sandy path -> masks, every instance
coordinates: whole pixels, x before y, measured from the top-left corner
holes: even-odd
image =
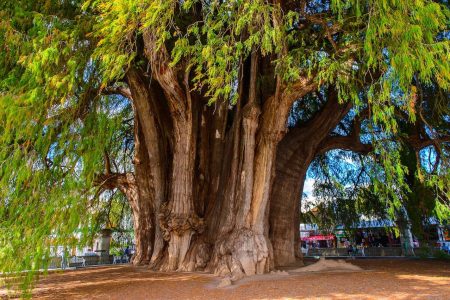
[[[299,273],[287,276],[277,275],[262,275],[244,279],[230,287],[217,288],[219,279],[209,274],[191,273],[165,273],[153,272],[144,267],[114,266],[84,269],[51,275],[41,279],[34,292],[34,298],[39,299],[319,299],[450,299],[450,262],[407,260],[377,260],[353,260],[352,263],[361,267],[363,271]],[[4,291],[0,290],[0,299]]]

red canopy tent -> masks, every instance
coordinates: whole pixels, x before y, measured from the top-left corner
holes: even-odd
[[[302,237],[301,240],[304,241],[311,241],[328,240],[334,240],[335,238],[335,236],[331,234],[329,235],[318,235],[306,237]]]

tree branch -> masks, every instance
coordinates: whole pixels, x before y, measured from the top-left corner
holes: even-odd
[[[330,150],[337,149],[352,151],[364,154],[370,153],[373,149],[372,145],[368,144],[364,144],[360,142],[359,136],[353,135],[347,136],[331,136],[326,139],[320,144],[320,149],[317,154],[322,154]]]
[[[131,100],[132,98],[132,96],[129,88],[128,87],[124,87],[120,86],[118,87],[107,87],[101,91],[101,94],[106,95],[122,95],[122,96]]]
[[[429,146],[434,146],[437,152],[440,152],[440,144],[445,143],[450,143],[450,136],[443,136],[445,137],[420,139],[419,140],[411,138],[407,139],[410,144],[417,150],[420,150]]]
[[[364,154],[370,153],[373,149],[372,145],[362,143],[360,139],[361,124],[361,120],[366,114],[368,110],[364,110],[360,115],[356,116],[353,122],[352,130],[350,135],[346,136],[330,136],[324,140],[319,147],[318,154],[322,154],[330,150],[335,149],[339,149],[352,151]]]
[[[118,188],[126,194],[125,190],[128,190],[133,188],[135,189],[137,188],[134,175],[133,173],[111,173],[109,174],[99,174],[94,181],[94,185],[98,187],[100,192],[108,190],[112,190]]]
[[[283,101],[285,101],[291,106],[295,101],[304,96],[318,87],[318,83],[315,75],[311,76],[306,76],[302,77],[295,83],[291,85],[283,87],[282,97]]]
[[[178,74],[174,68],[170,66],[170,56],[164,44],[158,46],[156,38],[149,28],[144,31],[144,40],[145,54],[150,63],[152,75],[154,76],[162,88],[167,99],[168,100],[169,108],[173,116],[181,116],[186,117],[185,113],[188,111],[188,100],[184,91],[178,80]]]
[[[105,168],[105,174],[108,175],[112,174],[111,169],[111,163],[110,158],[106,150],[104,152]]]

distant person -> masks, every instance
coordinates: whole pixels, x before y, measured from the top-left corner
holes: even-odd
[[[306,244],[301,246],[301,250],[304,256],[305,254],[305,257],[308,253],[308,249],[309,250],[307,245]]]
[[[344,245],[347,250],[347,253],[350,257],[353,253],[353,247],[351,243],[347,240],[345,240]]]
[[[353,255],[354,249],[352,244],[349,244],[347,251],[348,255],[351,256]]]
[[[346,240],[345,238],[343,244],[346,249],[348,245],[348,243],[347,238]]]
[[[129,262],[130,260],[131,251],[130,250],[128,246],[127,246],[124,252],[126,258],[126,262]]]
[[[66,269],[67,266],[66,261],[66,254],[64,249],[61,253],[61,269]]]

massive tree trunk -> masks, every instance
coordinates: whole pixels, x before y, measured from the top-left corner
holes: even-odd
[[[136,247],[132,262],[135,265],[149,264],[153,251],[155,237],[154,208],[152,204],[154,200],[154,195],[152,195],[148,173],[148,169],[149,165],[144,145],[135,144],[136,150],[136,157],[134,178],[130,178],[130,175],[127,175],[128,187],[120,187],[126,195],[131,194],[128,197],[133,214],[134,231],[136,243]]]
[[[171,140],[172,163],[169,177],[166,179],[168,190],[167,197],[168,201],[162,203],[159,221],[165,239],[168,243],[167,254],[159,267],[164,270],[183,270],[187,268],[184,262],[192,241],[192,237],[203,230],[203,220],[195,213],[194,194],[194,180],[197,137],[197,118],[198,110],[194,101],[195,95],[189,87],[189,70],[176,70],[170,66],[170,57],[165,47],[157,45],[157,41],[150,31],[144,31],[144,38],[145,53],[151,67],[152,76],[156,79],[162,91],[160,102],[165,102],[169,116],[170,128],[167,133]]]
[[[276,174],[270,201],[270,238],[272,242],[274,253],[274,261],[276,266],[282,266],[291,264],[295,262],[297,257],[301,257],[299,241],[300,207],[300,203],[307,170],[310,164],[317,154],[325,150],[322,143],[350,109],[351,105],[347,104],[340,105],[337,100],[336,92],[330,91],[329,99],[325,105],[315,116],[311,121],[297,128],[293,128],[285,137],[280,144],[278,150],[276,164]]]
[[[148,83],[144,77],[136,69],[130,69],[127,74],[127,80],[130,87],[130,96],[132,103],[134,112],[135,140],[135,158],[134,160],[136,179],[138,186],[146,186],[146,193],[139,200],[140,205],[146,208],[138,211],[133,210],[134,223],[143,218],[145,210],[152,210],[153,237],[149,242],[153,246],[149,253],[149,259],[146,258],[142,263],[154,263],[159,260],[162,254],[164,244],[161,229],[158,225],[159,221],[160,207],[165,200],[165,195],[166,183],[164,177],[166,172],[167,164],[163,161],[166,157],[165,152],[167,144],[163,137],[164,126],[157,116],[158,110],[155,95],[145,88]]]
[[[257,58],[255,53],[251,59],[249,71],[250,81],[248,88],[248,94],[241,85],[240,96],[246,95],[247,100],[245,106],[241,109],[240,102],[236,109],[232,127],[229,133],[227,144],[229,145],[225,154],[228,158],[223,166],[221,181],[219,187],[224,189],[224,194],[214,203],[216,206],[207,217],[209,236],[214,239],[213,257],[208,267],[219,275],[231,274],[235,280],[245,275],[250,275],[263,272],[268,270],[269,253],[267,244],[267,238],[264,233],[254,226],[258,221],[254,221],[256,214],[261,212],[264,208],[260,206],[252,208],[253,198],[259,191],[255,184],[257,171],[265,172],[258,163],[258,156],[257,135],[261,110],[257,101],[256,94]]]
[[[309,157],[300,154],[301,158],[292,161],[293,165],[282,168],[277,167],[275,179],[271,196],[270,209],[270,238],[273,246],[275,266],[285,266],[294,263],[297,258],[301,258],[301,253],[299,253],[299,245],[298,243],[300,218],[300,204],[306,173],[310,161]]]
[[[142,126],[136,113],[135,115],[135,125],[134,136],[135,144],[134,173],[113,173],[110,166],[109,157],[105,154],[105,159],[106,169],[104,174],[98,176],[97,183],[101,189],[119,189],[126,197],[132,210],[135,241],[135,253],[132,260],[132,264],[139,265],[147,264],[150,262],[156,238],[155,233],[156,226],[154,220],[154,209],[153,204],[154,200],[154,196],[151,191],[150,180],[148,169],[150,165],[145,144],[142,143],[143,139]]]
[[[314,78],[303,78],[289,87],[281,86],[279,77],[273,92],[262,92],[258,85],[258,79],[263,70],[257,70],[261,60],[255,52],[241,67],[241,76],[246,79],[239,83],[240,102],[231,110],[227,109],[227,103],[218,103],[216,108],[204,107],[208,100],[202,95],[192,91],[189,86],[189,71],[171,68],[166,48],[156,46],[152,36],[144,32],[144,44],[146,56],[150,65],[151,77],[145,76],[145,71],[133,68],[127,72],[127,81],[135,113],[136,145],[135,179],[138,197],[130,203],[133,209],[137,242],[142,250],[135,260],[140,263],[149,263],[155,268],[163,270],[186,270],[207,269],[221,275],[230,274],[234,280],[246,275],[265,273],[273,267],[272,246],[269,237],[269,203],[274,179],[278,144],[285,134],[287,121],[292,104],[298,99],[317,88]],[[301,182],[315,148],[303,147],[301,154],[305,162],[296,176],[292,177],[289,184],[290,202],[296,206]],[[289,204],[283,207],[274,205],[273,223],[282,219],[293,220],[285,223],[290,226],[289,236],[295,237],[296,215]],[[314,127],[330,126],[325,118]],[[297,139],[294,144],[297,146],[305,141]],[[145,236],[141,229],[148,231]],[[272,234],[279,229],[274,227]]]
[[[220,275],[230,275],[233,281],[243,276],[264,273],[273,267],[272,247],[268,235],[268,205],[274,174],[274,167],[277,145],[285,133],[287,120],[292,103],[298,98],[315,88],[315,84],[309,80],[302,81],[288,93],[278,88],[275,94],[263,100],[262,108],[256,98],[256,88],[257,60],[253,54],[248,72],[248,93],[241,91],[242,110],[238,104],[230,133],[227,151],[224,157],[230,157],[225,162],[219,190],[223,188],[223,194],[216,203],[217,208],[212,210],[213,214],[207,216],[208,231],[213,232],[210,236],[215,235],[213,254],[208,269]],[[208,218],[215,218],[216,222],[211,222]]]
[[[242,75],[249,79],[239,85],[240,102],[230,111],[226,102],[217,104],[215,108],[203,106],[208,100],[189,89],[189,74],[170,68],[165,52],[147,51],[154,81],[149,81],[142,70],[132,69],[126,74],[135,113],[135,140],[136,152],[134,182],[134,189],[119,187],[128,197],[133,211],[138,252],[134,263],[150,263],[154,268],[164,270],[191,270],[206,269],[221,275],[231,275],[232,279],[238,279],[243,276],[263,273],[278,265],[289,264],[295,260],[298,237],[299,201],[307,168],[316,154],[338,144],[333,140],[324,143],[328,134],[348,111],[351,105],[339,105],[334,94],[316,117],[301,128],[294,128],[286,136],[286,123],[293,102],[315,89],[317,85],[313,80],[304,78],[294,85],[287,88],[278,84],[273,94],[269,95],[257,89],[258,67],[259,59],[255,53],[250,60],[242,65]],[[150,42],[146,47],[153,47]]]
[[[270,236],[274,251],[275,265],[280,266],[287,265],[295,262],[296,257],[301,257],[299,239],[300,212],[299,208],[307,170],[314,157],[333,149],[339,149],[365,153],[372,151],[371,145],[363,144],[360,139],[360,117],[355,118],[350,132],[345,136],[330,134],[333,130],[349,111],[352,103],[339,104],[336,93],[331,90],[328,96],[328,100],[322,109],[307,123],[291,130],[285,137],[279,145],[276,164],[276,175],[270,202],[271,206],[270,217]]]
[[[168,260],[164,268],[167,270],[177,270],[182,264],[190,245],[192,236],[199,230],[202,225],[202,221],[197,216],[194,210],[193,189],[193,184],[195,151],[193,127],[191,120],[189,118],[176,124],[174,145],[173,162],[169,203],[164,208],[164,216],[161,220],[161,226],[169,241],[168,252]]]

